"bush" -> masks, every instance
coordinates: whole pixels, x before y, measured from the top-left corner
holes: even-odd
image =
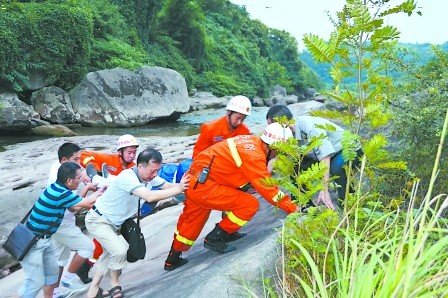
[[[31,70],[39,69],[52,81],[63,88],[70,88],[78,83],[87,70],[90,53],[90,43],[92,32],[92,23],[90,17],[82,8],[72,7],[64,5],[32,3],[26,4],[17,3],[6,7],[0,15],[0,27],[1,51],[7,51],[8,54],[0,56],[0,83],[5,89],[18,92],[28,86],[28,77]]]

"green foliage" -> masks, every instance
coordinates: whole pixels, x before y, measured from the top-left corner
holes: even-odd
[[[415,227],[407,221],[407,214],[398,211],[409,192],[405,188],[399,197],[391,197],[380,188],[396,173],[403,173],[407,169],[404,161],[394,159],[388,151],[388,142],[386,137],[378,133],[378,128],[386,126],[391,116],[390,101],[397,95],[393,80],[387,76],[388,60],[384,60],[395,45],[398,32],[396,28],[384,25],[384,17],[397,13],[411,14],[416,7],[413,0],[402,1],[389,10],[390,1],[369,2],[368,6],[364,0],[347,0],[344,10],[337,14],[336,28],[328,41],[311,34],[305,35],[304,42],[315,61],[328,64],[333,82],[333,89],[322,93],[343,105],[346,109],[331,111],[318,111],[311,114],[340,121],[350,129],[343,137],[343,157],[352,162],[356,157],[354,144],[361,142],[364,153],[359,172],[354,175],[348,166],[346,170],[350,183],[357,190],[344,198],[340,223],[338,214],[328,209],[312,208],[307,217],[298,219],[301,214],[288,217],[285,242],[288,252],[287,264],[291,290],[298,297],[371,297],[381,292],[384,297],[393,297],[395,293],[403,293],[404,298],[410,295],[409,288],[424,292],[421,282],[407,277],[405,265],[399,273],[390,270],[410,260],[408,266],[431,278],[434,270],[427,271],[414,262],[416,256],[407,253],[414,250],[406,245],[416,240],[415,234],[402,235]],[[308,171],[298,174],[290,164],[301,164],[301,156],[321,142],[317,137],[309,147],[298,147],[293,143],[277,145],[278,161],[274,164],[276,176],[274,182],[294,194],[299,205],[306,203],[313,194],[322,189],[324,164],[316,164]],[[442,262],[434,266],[435,271],[440,268]],[[406,202],[413,207],[414,201]],[[424,262],[430,254],[428,250]],[[389,284],[389,276],[394,276]],[[328,131],[332,128],[322,127]]]
[[[218,96],[223,96],[227,94],[245,94],[251,96],[255,95],[255,88],[246,83],[238,82],[238,79],[230,75],[208,72],[204,72],[199,78],[197,85],[200,90],[209,90],[214,94]]]
[[[429,179],[431,175],[431,168],[427,165],[436,151],[437,141],[440,136],[445,112],[448,107],[448,89],[446,84],[448,77],[448,52],[444,51],[437,47],[433,48],[435,59],[427,64],[412,72],[408,83],[401,86],[407,93],[393,101],[394,113],[394,135],[398,137],[402,141],[397,154],[407,161],[412,174],[420,179],[421,188],[424,192],[429,185]],[[445,151],[440,162],[440,168],[438,175],[442,182],[448,180],[447,158],[447,154]],[[441,183],[433,188],[437,193],[446,191],[444,183]]]
[[[302,92],[304,87],[317,87],[320,81],[313,71],[303,65],[297,57],[297,48],[295,39],[285,32],[270,29],[259,21],[250,19],[245,9],[224,0],[207,1],[203,0],[160,0],[97,0],[43,0],[39,1],[7,1],[6,9],[0,16],[0,33],[2,60],[0,64],[2,86],[6,89],[20,91],[28,85],[30,72],[37,69],[43,71],[54,84],[67,90],[77,84],[88,71],[118,67],[134,69],[142,65],[155,65],[176,70],[186,79],[188,87],[214,92],[218,96],[240,93],[249,96],[268,96],[271,86],[278,84],[287,88],[288,92]]]
[[[118,67],[129,69],[131,70],[136,69],[148,62],[148,53],[141,49],[132,46],[120,40],[110,38],[109,40],[97,39],[96,38],[92,46],[91,64],[91,70],[94,71],[104,69],[110,69]]]
[[[151,34],[155,34],[156,29],[155,26],[155,18],[157,13],[161,10],[164,1],[152,0],[111,0],[110,2],[117,5],[119,9],[120,14],[126,18],[127,24],[129,28],[135,28],[138,38],[141,42],[143,46],[147,46],[150,44]]]
[[[194,88],[197,77],[195,70],[186,58],[174,44],[175,43],[172,39],[168,38],[164,38],[160,37],[158,43],[154,43],[147,46],[146,50],[148,53],[148,64],[151,65],[169,68],[175,70],[181,74],[185,78],[188,88]]]
[[[384,59],[390,60],[385,71],[389,77],[393,78],[394,81],[404,84],[407,77],[403,72],[416,72],[416,68],[426,65],[436,58],[436,57],[431,49],[432,45],[428,43],[420,44],[416,44],[398,43],[396,48],[388,52]],[[313,59],[312,55],[306,49],[299,54],[299,59],[319,75],[318,76],[326,87],[325,89],[329,88],[333,85],[333,80],[330,74],[330,63],[317,63]],[[355,88],[356,81],[354,77],[346,79],[347,84]],[[441,50],[448,51],[448,41],[440,46]],[[354,60],[356,58],[350,53],[350,59]]]
[[[56,81],[56,84],[64,88],[69,88],[78,83],[87,70],[90,52],[90,37],[92,33],[92,23],[88,14],[81,8],[64,5],[32,3],[25,4],[13,3],[0,13],[0,27],[1,51],[7,51],[0,58],[1,85],[6,89],[14,90],[18,92],[27,87],[30,73],[34,69],[39,69],[52,81]]]
[[[204,25],[205,16],[200,5],[196,1],[186,0],[166,0],[163,7],[158,17],[158,32],[169,36],[176,41],[179,48],[186,57],[193,59],[199,59],[204,58],[206,45],[206,35]]]

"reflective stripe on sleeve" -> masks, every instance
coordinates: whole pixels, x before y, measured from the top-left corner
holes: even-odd
[[[88,156],[90,157],[86,157],[82,162],[82,164],[86,166],[89,162],[95,159],[93,156]]]
[[[239,218],[231,211],[230,210],[227,214],[228,219],[232,222],[242,227],[243,226],[246,224],[247,224],[248,221],[243,220]]]
[[[280,191],[271,199],[275,202],[277,202],[281,200],[285,195],[286,194],[281,191]]]
[[[231,138],[227,139],[226,139],[228,146],[230,150],[230,152],[235,163],[237,167],[240,167],[242,165],[242,161],[240,156],[237,150],[236,145],[233,139]]]
[[[175,237],[177,241],[178,241],[189,246],[192,246],[194,243],[194,241],[188,239],[180,235],[178,231],[175,232],[176,236]]]

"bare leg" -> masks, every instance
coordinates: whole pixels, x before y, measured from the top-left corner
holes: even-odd
[[[119,277],[121,273],[121,270],[111,270],[111,283],[112,287],[117,286],[121,285],[120,284],[119,281]]]
[[[81,266],[82,265],[86,262],[86,258],[84,258],[78,255],[76,252],[72,259],[71,263],[70,263],[68,268],[67,269],[68,272],[72,273],[76,273]]]
[[[53,293],[54,289],[58,286],[58,283],[55,283],[51,285],[46,285],[43,287],[44,297],[47,298],[51,298],[53,297]]]
[[[100,287],[100,283],[104,275],[104,273],[99,271],[100,270],[96,270],[90,287],[88,292],[87,293],[87,297],[95,297]]]

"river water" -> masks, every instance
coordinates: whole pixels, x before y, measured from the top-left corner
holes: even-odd
[[[152,123],[147,125],[138,127],[122,128],[88,127],[75,128],[71,129],[80,136],[93,135],[116,135],[131,134],[137,137],[164,136],[168,137],[173,136],[191,136],[199,133],[199,128],[202,123],[216,119],[225,115],[225,108],[215,109],[196,111],[182,115],[177,121]],[[22,135],[0,135],[0,151],[6,151],[5,146],[26,142],[45,139],[49,137],[24,134]],[[262,125],[266,124],[265,116],[268,109],[267,107],[254,107],[250,116],[246,117],[245,124],[250,127]]]

